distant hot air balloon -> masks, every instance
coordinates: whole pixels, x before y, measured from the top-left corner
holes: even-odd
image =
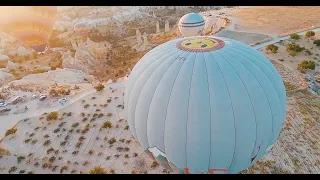
[[[179,20],[179,22],[178,26],[181,34],[185,37],[191,36],[195,36],[202,35],[205,25],[205,20],[202,15],[195,13],[189,13],[185,15]]]
[[[74,27],[74,31],[83,39],[87,39],[89,33],[89,29],[87,23],[85,22],[79,22],[75,24]]]
[[[227,38],[203,36],[192,37],[175,39],[158,46],[145,55],[134,67],[126,85],[125,98],[126,117],[131,131],[142,147],[153,159],[159,161],[167,170],[178,170],[182,173],[226,173],[230,174],[237,173],[249,167],[264,156],[276,141],[284,124],[286,113],[286,92],[281,76],[269,60],[259,52],[240,42]]]
[[[17,39],[22,41],[27,46],[32,48],[38,52],[44,52],[45,50],[54,25],[56,21],[57,11],[57,6],[18,6],[16,7],[11,7],[12,11],[7,16],[3,16],[0,20],[0,24],[2,29],[6,32],[10,34]],[[2,7],[3,9],[7,7]]]

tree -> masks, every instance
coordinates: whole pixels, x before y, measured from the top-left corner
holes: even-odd
[[[266,47],[267,52],[269,50],[273,53],[277,53],[278,51],[278,46],[276,46],[272,44],[268,45]]]
[[[94,87],[97,91],[101,91],[105,88],[103,84],[100,83]]]
[[[300,36],[299,35],[295,33],[296,34],[292,34],[291,33],[290,38],[296,40],[300,39]]]
[[[297,68],[300,72],[304,72],[308,69],[314,70],[316,65],[314,61],[307,61],[306,60],[302,61],[302,62],[298,64],[298,68]]]
[[[313,31],[310,31],[306,32],[305,36],[306,38],[310,37],[315,36],[315,32]]]
[[[286,50],[289,52],[293,52],[291,51],[296,52],[300,52],[305,49],[301,47],[297,44],[293,43],[290,44],[289,43],[286,47]]]

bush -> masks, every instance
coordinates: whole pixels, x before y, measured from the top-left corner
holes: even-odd
[[[102,126],[101,129],[106,128],[111,128],[112,126],[112,122],[110,121],[105,121]]]
[[[115,138],[111,138],[108,142],[110,145],[115,143],[116,141],[116,139]]]
[[[18,164],[23,160],[26,158],[23,156],[18,156],[17,158],[17,162]]]
[[[82,130],[81,133],[84,134],[89,130],[90,126],[88,123]]]
[[[302,61],[299,65],[298,63],[298,68],[297,68],[300,72],[304,72],[308,69],[314,70],[316,65],[314,61]]]
[[[153,164],[152,162],[151,168],[157,168],[155,167],[159,166],[158,162],[154,161],[153,160]]]
[[[86,109],[91,105],[87,104],[83,106],[85,107],[83,108],[87,108]]]
[[[8,172],[10,175],[11,172],[15,172],[17,169],[17,167],[15,166],[12,167],[11,166]]]
[[[308,37],[306,38],[310,37],[315,36],[315,32],[313,31],[308,31],[307,33],[306,31],[305,37]]]
[[[72,123],[72,128],[76,128],[79,124],[80,123],[74,123],[73,125]]]
[[[97,91],[101,91],[105,88],[103,84],[100,83],[94,87]]]
[[[10,134],[15,134],[17,130],[17,129],[13,127],[13,128],[7,130],[5,134],[5,136],[12,135]]]
[[[110,174],[115,174],[115,170],[113,169],[111,169],[110,172]]]
[[[294,52],[300,52],[305,49],[301,47],[297,44],[294,43],[290,43],[292,44],[288,44],[286,47],[286,50],[289,52],[293,51]]]
[[[266,47],[267,52],[269,50],[273,53],[277,53],[279,48],[277,48],[279,47],[272,44],[268,45]]]
[[[57,120],[58,118],[58,112],[54,111],[52,113],[51,111],[48,115],[47,113],[46,120],[48,121],[53,120]]]
[[[92,168],[90,172],[88,173],[91,174],[106,174],[106,173],[105,169],[99,166],[97,167]]]
[[[61,174],[62,174],[64,170],[68,170],[68,166],[63,166],[62,168],[61,166],[60,173]]]
[[[46,146],[50,144],[52,142],[50,140],[46,140],[43,144],[43,146]]]
[[[320,39],[318,40],[316,40],[312,43],[315,44],[317,45],[315,46],[320,46]]]
[[[54,89],[50,89],[49,94],[49,95],[53,95],[56,96],[58,94],[56,90]]]
[[[290,38],[296,40],[300,39],[300,36],[299,35],[295,33],[296,34],[292,34],[291,33]]]

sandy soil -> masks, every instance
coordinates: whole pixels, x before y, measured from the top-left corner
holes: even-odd
[[[114,91],[106,87],[102,92],[96,92],[78,101],[71,106],[59,110],[59,120],[54,120],[49,122],[45,120],[45,116],[30,118],[19,123],[16,127],[19,130],[13,135],[7,136],[1,143],[3,147],[10,151],[11,156],[3,156],[0,160],[0,173],[7,173],[11,167],[18,167],[13,173],[20,173],[22,169],[26,173],[31,171],[34,173],[61,173],[60,170],[64,165],[69,168],[62,173],[88,173],[94,166],[100,166],[106,169],[110,173],[111,169],[115,170],[115,174],[132,173],[162,173],[163,169],[159,166],[151,168],[152,161],[142,150],[132,137],[130,131],[126,129],[127,123],[123,118],[123,109],[117,105],[122,105],[123,101],[123,85],[119,84],[112,87]],[[113,127],[100,130],[103,123],[108,120],[112,122]],[[82,135],[85,138],[79,148],[75,146]],[[90,128],[85,134],[80,131],[89,123]],[[18,156],[23,156],[26,158],[18,164]],[[48,159],[52,157],[56,157],[55,161],[50,163]],[[51,147],[59,152],[47,152]],[[113,137],[117,140],[113,144],[109,142]],[[50,140],[49,145],[43,145],[46,140]],[[107,103],[107,98],[111,98],[111,102]],[[84,108],[85,104],[89,104],[89,108]],[[51,164],[45,168],[45,163]],[[38,168],[34,165],[39,162]],[[65,145],[60,144],[65,141]],[[102,117],[97,116],[101,113]],[[69,111],[73,113],[68,115]],[[88,153],[92,150],[91,155]]]
[[[277,34],[277,35],[296,32],[301,31],[307,28],[316,27],[320,26],[320,6],[252,6],[248,7],[242,7],[227,11],[231,16],[229,18],[237,24],[238,28],[237,30],[243,31],[247,30],[248,31],[260,33],[265,34],[273,35]]]

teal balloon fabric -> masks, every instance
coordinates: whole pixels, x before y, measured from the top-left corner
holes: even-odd
[[[125,92],[125,104],[126,116],[131,132],[142,147],[152,158],[159,161],[170,170],[177,169],[184,173],[225,173],[232,174],[237,173],[249,167],[264,156],[277,140],[284,123],[286,115],[286,94],[284,84],[280,75],[271,62],[261,53],[247,45],[235,40],[225,38],[208,36],[195,36],[172,40],[156,47],[146,54],[134,67],[126,83]]]

